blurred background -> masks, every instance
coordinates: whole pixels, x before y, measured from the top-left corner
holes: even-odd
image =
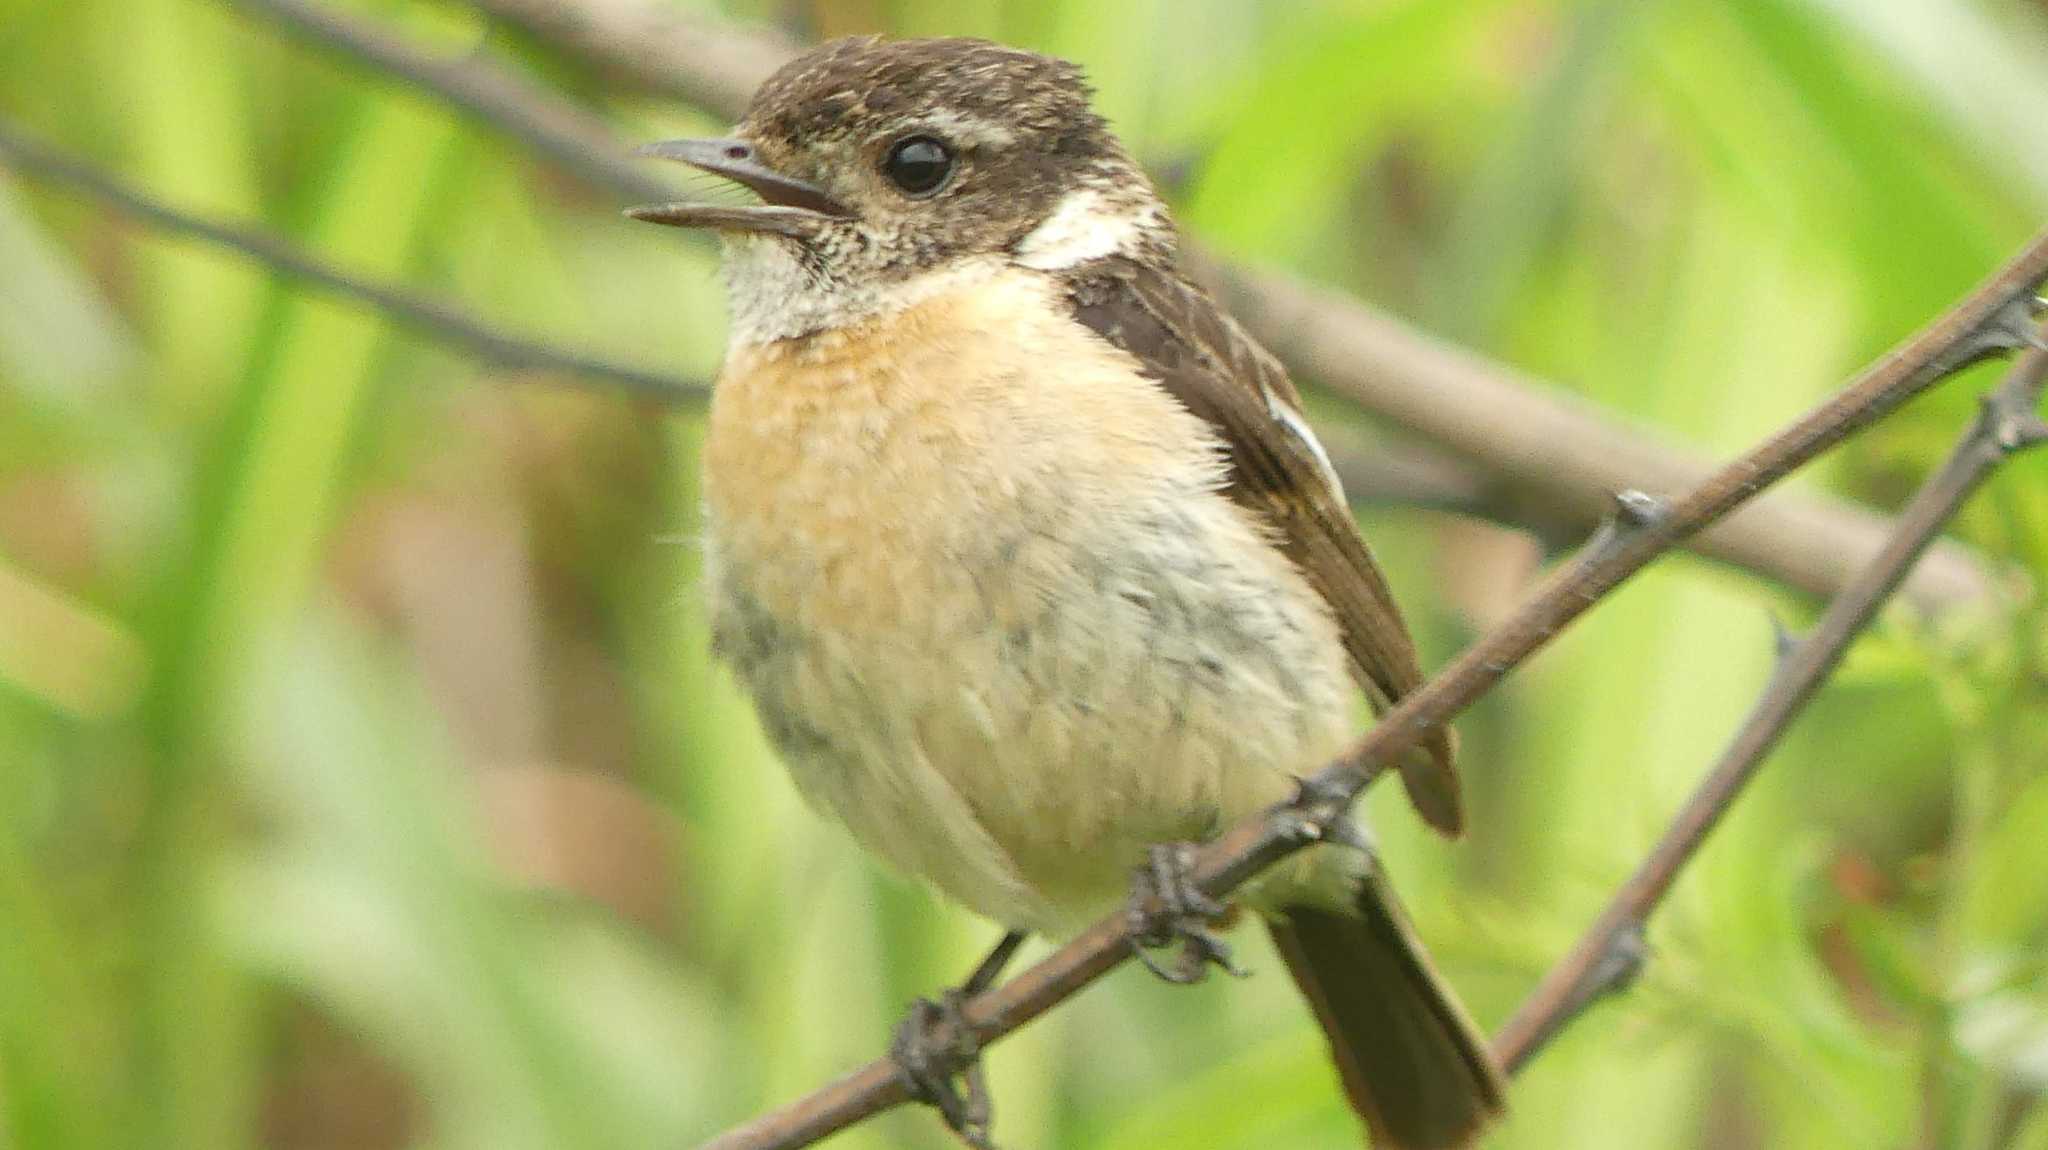
[[[800,803],[708,644],[696,584],[698,410],[548,371],[501,371],[219,249],[195,246],[0,165],[0,1148],[682,1147],[878,1054],[909,999],[958,979],[998,932],[879,869]],[[2020,0],[1271,0],[763,0],[673,13],[776,29],[796,42],[851,32],[987,35],[1084,63],[1116,128],[1168,185],[1186,229],[1220,252],[1322,281],[1706,454],[1746,447],[1944,307],[2048,218],[2048,5]],[[1991,588],[1931,616],[1899,606],[1862,642],[1656,918],[1643,982],[1586,1017],[1514,1084],[1513,1113],[1489,1147],[2048,1147],[2048,629],[2029,578],[2048,568],[2048,456],[2006,469],[1956,523]],[[684,378],[709,379],[724,338],[711,248],[618,218],[620,198],[421,88],[283,33],[266,5],[189,0],[0,0],[0,121],[179,207],[278,234],[355,274],[456,302],[507,331]],[[1369,800],[1393,872],[1436,954],[1484,1024],[1498,1025],[1660,830],[1771,673],[1773,614],[1797,627],[1818,605],[1765,575],[1676,556],[1632,583],[1461,721],[1474,826],[1463,843],[1434,841],[1385,787]],[[1314,1027],[1261,937],[1244,931],[1239,952],[1256,976],[1175,990],[1129,967],[991,1053],[999,1141],[1008,1148],[1356,1146]],[[1534,534],[1396,499],[1359,509],[1433,666],[1513,605],[1551,557]],[[717,131],[725,120],[629,82],[560,43],[458,0],[326,4],[444,59],[487,62],[584,108],[626,142]],[[1994,369],[1977,369],[1799,480],[1883,509],[1897,506],[1965,424]],[[903,1110],[841,1138],[838,1147],[948,1146],[933,1116]],[[1325,400],[1319,424],[1372,435],[1369,414]],[[604,10],[665,0],[562,0]]]

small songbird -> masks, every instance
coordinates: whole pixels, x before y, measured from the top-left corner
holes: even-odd
[[[731,138],[667,142],[645,149],[745,185],[762,202],[740,206],[682,203],[634,209],[637,219],[718,232],[731,310],[731,339],[711,407],[705,461],[706,565],[716,639],[804,795],[883,859],[1010,929],[1060,935],[1118,906],[1135,868],[1168,897],[1183,845],[1281,801],[1352,738],[1355,689],[1381,710],[1421,680],[1412,643],[1282,367],[1186,276],[1167,206],[1097,114],[1079,70],[1059,60],[982,41],[846,39],[813,50],[767,80]],[[1431,967],[1356,828],[1246,888],[1328,1036],[1345,1091],[1380,1147],[1462,1147],[1502,1108],[1502,1082],[1483,1040]],[[1428,823],[1455,834],[1462,819],[1449,739],[1441,735],[1400,767],[1409,794]],[[948,1084],[921,1081],[915,1041],[898,1041],[913,1087],[965,1122]],[[1213,909],[1179,889],[1191,913]]]

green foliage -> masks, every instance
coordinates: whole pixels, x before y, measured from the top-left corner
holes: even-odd
[[[995,933],[873,865],[800,805],[708,647],[695,588],[696,417],[497,376],[223,254],[171,243],[0,171],[0,1148],[680,1146],[874,1055],[907,999],[958,977]],[[2048,215],[2048,14],[2018,0],[1670,0],[1655,4],[1513,0],[817,3],[816,28],[994,34],[1086,63],[1109,113],[1150,163],[1191,173],[1174,191],[1188,229],[1233,254],[1303,269],[1681,440],[1724,453],[1761,435],[1946,304]],[[1655,920],[1643,984],[1591,1014],[1519,1081],[1497,1147],[1926,1145],[2048,1148],[2048,630],[2040,606],[2015,601],[1929,623],[1897,612],[1860,646]],[[435,103],[290,44],[207,0],[0,0],[0,110],[180,205],[263,222],[348,268],[456,297],[511,327],[708,377],[723,341],[711,252],[615,219],[613,204]],[[1768,616],[1812,610],[1751,577],[1678,558],[1639,578],[1463,722],[1477,824],[1464,844],[1433,842],[1389,791],[1370,800],[1387,854],[1425,933],[1484,1021],[1499,1022],[1654,836],[1771,672]],[[1126,971],[993,1052],[999,1136],[1013,1147],[1356,1145],[1317,1040],[1272,954],[1246,934],[1251,981],[1176,991]],[[1418,511],[1377,511],[1365,523],[1436,664],[1497,614],[1532,573],[1516,539]],[[1904,412],[1807,479],[1882,505],[1897,501],[1962,427],[1983,372]],[[2008,468],[1960,521],[1963,535],[2023,579],[2048,565],[2048,457]],[[390,2],[361,10],[454,51],[504,48],[462,5]],[[947,1145],[929,1116],[899,1113],[846,1136],[843,1146]],[[627,101],[601,107],[629,138],[702,127],[696,113]]]

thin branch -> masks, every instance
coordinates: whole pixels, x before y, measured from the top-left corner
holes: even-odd
[[[1870,367],[1830,399],[1755,449],[1726,466],[1671,505],[1634,492],[1623,493],[1612,521],[1516,613],[1391,710],[1349,751],[1305,782],[1300,799],[1235,826],[1197,853],[1193,877],[1202,891],[1219,898],[1285,856],[1314,843],[1387,764],[1466,708],[1597,601],[1645,565],[1801,466],[1967,365],[2035,339],[2031,318],[2034,289],[2048,276],[2048,231],[2042,232],[2006,266],[1924,330]],[[961,1008],[975,1048],[984,1048],[1059,1004],[1130,956],[1132,921],[1128,914],[1109,915],[1003,986],[970,999]],[[702,1150],[784,1150],[804,1146],[908,1100],[907,1088],[889,1058],[880,1058],[823,1088],[711,1140]],[[932,1043],[942,1050],[957,1045],[941,1032]]]
[[[677,185],[632,160],[604,122],[519,75],[470,57],[444,57],[424,50],[365,21],[308,0],[224,0],[229,4],[264,18],[306,42],[358,58],[391,75],[427,89],[558,164],[596,184],[636,200],[677,199]]]
[[[763,29],[738,29],[637,0],[472,0],[472,6],[531,34],[538,41],[598,65],[615,89],[662,95],[736,119],[762,81],[800,50],[797,44]]]
[[[1451,348],[1373,310],[1282,276],[1244,272],[1228,277],[1229,301],[1249,327],[1294,369],[1454,453],[1481,474],[1476,483],[1495,512],[1566,538],[1582,534],[1598,521],[1608,493],[1627,483],[1659,491],[1681,491],[1704,479],[1710,466],[1501,365]],[[228,0],[428,90],[551,157],[589,182],[634,199],[672,198],[673,189],[654,190],[602,123],[552,94],[475,57],[452,61],[422,51],[366,21],[336,13],[308,0]],[[573,26],[572,37],[555,45],[608,72],[643,76],[655,68],[674,73],[667,91],[690,92],[716,113],[736,118],[756,82],[795,52],[788,43],[736,28],[662,12],[639,0],[468,0],[479,9],[543,37]],[[1839,591],[1856,563],[1878,551],[1886,535],[1885,518],[1823,494],[1783,493],[1764,499],[1693,544],[1694,549],[1819,596]],[[1944,541],[1908,582],[1908,593],[1925,610],[1985,597],[1993,581],[1968,550]]]
[[[117,212],[163,232],[236,252],[288,277],[379,310],[417,332],[461,349],[482,361],[506,370],[558,373],[670,402],[703,397],[703,384],[611,363],[505,334],[451,305],[395,287],[366,280],[342,271],[273,234],[248,227],[205,219],[170,207],[83,162],[36,142],[0,119],[0,162],[29,178],[79,192]]]
[[[2048,374],[2048,351],[2036,349],[2023,353],[1939,470],[1924,483],[1902,513],[1887,545],[1830,604],[1810,634],[1802,640],[1781,639],[1778,667],[1770,683],[1721,756],[1656,845],[1569,954],[1555,966],[1502,1029],[1493,1047],[1504,1068],[1516,1072],[1596,1000],[1627,985],[1639,968],[1645,949],[1644,926],[1682,870],[1755,774],[1787,728],[1970,494],[2010,455],[2040,442],[2038,405]]]

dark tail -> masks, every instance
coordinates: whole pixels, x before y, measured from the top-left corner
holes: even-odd
[[[1350,1103],[1369,1128],[1374,1150],[1441,1150],[1467,1146],[1504,1107],[1502,1077],[1482,1036],[1437,976],[1384,880],[1374,874],[1365,880],[1354,913],[1294,906],[1269,924],[1278,948],[1324,1029]]]

